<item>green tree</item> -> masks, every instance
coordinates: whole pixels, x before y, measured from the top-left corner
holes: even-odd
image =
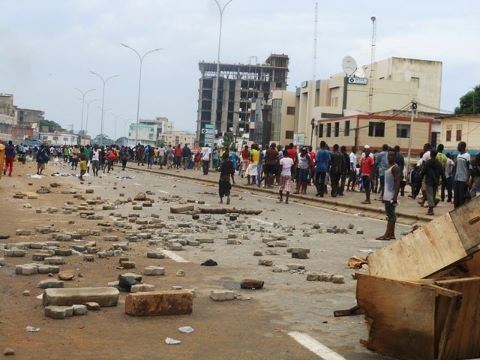
[[[222,146],[226,149],[231,149],[231,146],[234,142],[234,134],[231,132],[225,132],[222,139]]]
[[[60,131],[63,130],[62,126],[56,122],[51,120],[43,119],[45,120],[40,120],[40,129],[43,129],[43,127],[48,127],[48,132]]]
[[[102,145],[110,145],[114,144],[114,140],[110,139],[108,135],[104,134],[99,134],[93,139],[93,143],[95,144]]]
[[[469,91],[461,97],[459,101],[459,105],[455,109],[455,114],[475,114],[480,113],[480,85],[477,85],[474,89]]]

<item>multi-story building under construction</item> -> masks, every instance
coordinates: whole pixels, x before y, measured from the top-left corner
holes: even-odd
[[[267,101],[272,90],[281,90],[286,89],[288,72],[289,57],[284,54],[271,54],[266,60],[264,64],[220,64],[220,74],[217,80],[217,63],[199,62],[199,68],[201,75],[199,82],[199,91],[197,125],[197,138],[199,146],[204,146],[205,142],[204,129],[208,128],[213,129],[216,138],[220,138],[225,132],[231,132],[238,136],[243,136],[249,133],[255,122],[251,117],[252,104],[257,104],[259,100]],[[213,101],[214,93],[218,89],[216,110]],[[212,116],[213,111],[217,113]]]

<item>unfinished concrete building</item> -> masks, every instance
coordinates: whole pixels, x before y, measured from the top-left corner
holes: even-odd
[[[251,119],[252,105],[257,103],[257,99],[267,102],[272,90],[281,90],[286,89],[288,72],[289,57],[284,54],[271,54],[266,60],[264,64],[220,64],[220,73],[217,87],[217,64],[213,62],[199,62],[199,68],[201,75],[199,82],[199,92],[197,122],[197,137],[198,145],[204,146],[205,142],[204,129],[213,127],[216,139],[221,138],[224,133],[232,132],[239,137],[246,137],[253,125],[254,119]],[[213,94],[218,88],[216,114],[212,116],[214,111]]]

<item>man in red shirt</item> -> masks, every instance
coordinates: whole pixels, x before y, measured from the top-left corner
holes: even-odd
[[[370,156],[370,148],[367,144],[364,147],[364,153],[360,161],[360,175],[362,179],[362,183],[365,191],[366,199],[362,204],[371,204],[370,198],[371,186],[371,182],[372,170],[375,162],[372,156]]]

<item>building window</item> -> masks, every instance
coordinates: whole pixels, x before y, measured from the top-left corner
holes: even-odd
[[[397,138],[409,138],[410,136],[410,125],[404,124],[397,124]]]
[[[287,107],[287,115],[295,115],[295,107]]]
[[[418,77],[411,77],[411,82],[415,84],[416,84],[417,88],[419,87],[420,83],[420,78]]]
[[[331,137],[331,123],[327,123],[327,126],[326,137]]]
[[[345,136],[349,136],[350,130],[350,120],[346,121],[345,120],[344,135]]]
[[[384,137],[385,133],[385,123],[383,122],[369,122],[369,129],[368,136],[371,137]]]
[[[53,136],[53,141],[58,141],[58,136]]]
[[[65,142],[69,141],[68,140],[68,137],[64,137],[63,140]]]
[[[321,139],[323,136],[323,124],[320,124],[318,130],[318,135]]]
[[[339,122],[336,122],[334,125],[334,136],[337,137],[339,136],[339,126],[340,126]]]
[[[447,130],[446,133],[446,142],[450,142],[452,137],[452,130]]]
[[[457,129],[456,132],[456,141],[461,141],[462,139],[462,131],[461,129]]]
[[[285,138],[288,139],[293,139],[294,135],[294,132],[292,131],[285,131]]]

